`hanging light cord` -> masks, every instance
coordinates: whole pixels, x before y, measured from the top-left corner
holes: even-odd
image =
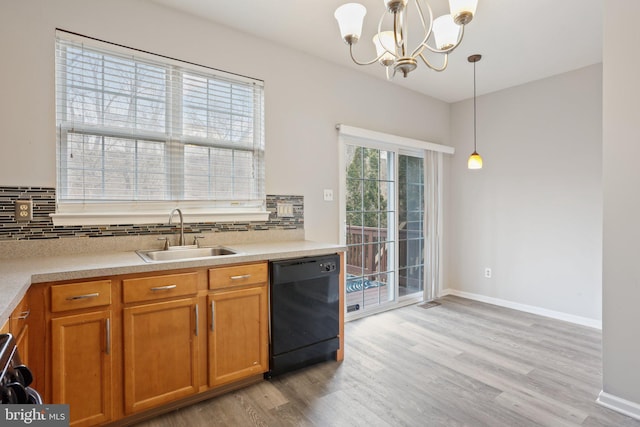
[[[476,136],[476,62],[475,60],[473,64],[474,72],[474,153],[478,152],[477,151]]]

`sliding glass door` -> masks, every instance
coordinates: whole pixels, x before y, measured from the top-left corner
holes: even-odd
[[[346,297],[347,312],[353,316],[378,311],[408,298],[421,298],[424,287],[424,247],[425,243],[424,228],[424,160],[420,157],[406,154],[399,150],[376,148],[353,144],[344,144],[345,169],[346,221],[347,266]]]
[[[399,293],[400,297],[422,293],[424,289],[425,245],[425,234],[424,230],[425,218],[424,162],[423,158],[400,154],[398,164],[398,279]]]
[[[346,173],[346,226],[347,258],[347,296],[346,300],[348,312],[354,312],[380,306],[396,299],[395,263],[395,189],[394,185],[395,169],[395,160],[394,153],[389,151],[352,145],[346,145],[347,168]]]

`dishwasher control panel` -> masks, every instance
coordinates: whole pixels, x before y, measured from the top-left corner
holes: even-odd
[[[322,262],[319,264],[321,272],[331,272],[336,271],[337,267],[335,262],[331,261],[326,261],[328,262]]]

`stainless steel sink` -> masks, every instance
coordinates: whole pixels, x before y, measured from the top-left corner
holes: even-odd
[[[218,257],[237,254],[238,252],[226,247],[190,247],[188,248],[172,248],[164,250],[139,250],[135,252],[146,262],[178,261]]]

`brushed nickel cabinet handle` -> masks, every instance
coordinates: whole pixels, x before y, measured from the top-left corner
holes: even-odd
[[[215,301],[211,301],[211,332],[214,332],[215,312]]]
[[[108,355],[110,354],[111,346],[110,324],[110,319],[108,318],[107,317],[105,326],[106,332],[106,354]]]
[[[66,299],[71,301],[98,297],[99,295],[99,293],[92,293],[88,294],[80,295],[68,297]]]
[[[173,284],[172,285],[168,285],[164,286],[154,287],[150,288],[151,291],[157,291],[168,290],[173,289],[177,287],[177,285]]]
[[[198,306],[196,303],[195,308],[195,336],[198,336],[199,334],[199,313]]]
[[[16,317],[17,320],[24,320],[28,318],[30,314],[30,309],[26,310],[28,311],[21,312],[19,316]]]
[[[244,274],[246,275],[231,276],[230,279],[233,280],[239,280],[246,279],[251,277],[251,274]]]

